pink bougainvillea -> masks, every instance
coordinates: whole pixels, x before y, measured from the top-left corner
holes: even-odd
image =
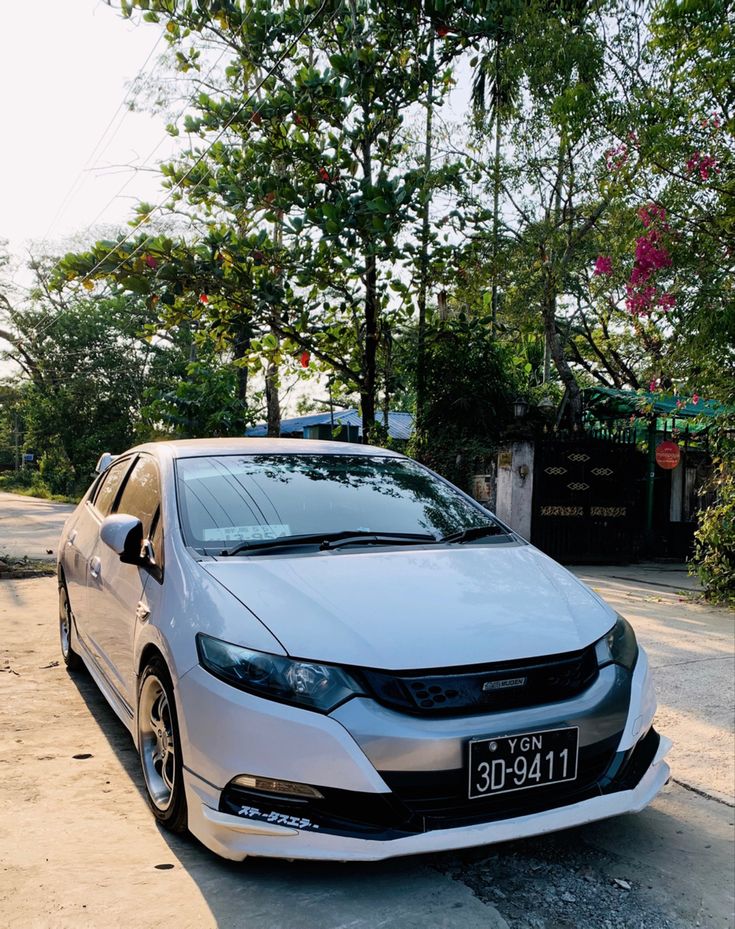
[[[637,238],[633,267],[626,288],[626,308],[634,316],[648,315],[657,308],[663,311],[670,311],[675,305],[675,296],[668,292],[661,293],[655,283],[655,277],[657,273],[671,266],[672,260],[664,240],[664,235],[669,229],[666,219],[666,210],[658,204],[650,203],[640,207],[637,215],[647,232]]]
[[[660,225],[662,229],[668,229],[666,222],[666,210],[658,204],[650,203],[640,207],[637,214],[643,225],[647,228],[655,224]]]
[[[610,275],[613,273],[613,266],[611,257],[599,255],[596,260],[593,271],[593,274],[597,276]]]
[[[624,142],[618,145],[607,149],[605,153],[605,159],[608,170],[614,172],[620,171],[625,165],[629,159],[628,147]]]
[[[701,179],[705,181],[709,179],[710,175],[713,171],[719,173],[719,167],[716,159],[710,155],[702,155],[699,151],[695,151],[686,163],[686,167],[689,174],[698,173]]]

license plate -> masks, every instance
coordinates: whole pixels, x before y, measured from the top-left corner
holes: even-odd
[[[578,747],[578,727],[567,728],[471,741],[469,745],[469,798],[473,799],[574,780],[577,775]]]

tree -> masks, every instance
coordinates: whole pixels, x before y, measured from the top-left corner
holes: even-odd
[[[498,344],[489,327],[489,317],[472,320],[461,317],[435,322],[428,328],[426,365],[427,397],[423,425],[415,434],[411,444],[412,454],[459,485],[468,488],[476,457],[488,457],[496,447],[510,416],[514,384],[512,365],[507,353]]]
[[[34,263],[36,282],[26,299],[6,297],[0,338],[5,345],[3,355],[17,364],[20,374],[3,385],[0,433],[6,466],[17,466],[15,446],[35,454],[46,482],[54,492],[70,493],[85,487],[96,460],[103,450],[119,451],[155,435],[178,436],[231,433],[249,423],[236,401],[233,386],[239,374],[204,333],[199,338],[189,329],[180,326],[166,333],[157,332],[149,308],[141,297],[130,294],[91,294],[83,289],[68,289],[60,293],[47,287],[52,261],[47,259]]]
[[[372,4],[364,0],[282,3],[251,0],[241,3],[197,4],[135,1],[123,9],[144,8],[146,20],[164,21],[181,70],[199,67],[199,48],[206,40],[229,54],[225,86],[199,96],[183,127],[197,142],[177,162],[162,168],[171,193],[168,205],[192,218],[198,241],[172,241],[131,236],[126,242],[101,243],[87,255],[67,258],[64,269],[91,279],[114,279],[120,286],[159,296],[163,323],[173,324],[193,315],[233,349],[239,339],[245,360],[257,359],[268,370],[286,354],[307,351],[359,394],[366,435],[375,423],[379,349],[397,302],[406,295],[405,275],[417,257],[410,232],[420,223],[427,178],[407,155],[406,116],[424,100],[430,81],[437,101],[446,91],[450,80],[427,50],[436,30],[431,17],[416,4]],[[431,178],[436,184],[451,183],[451,172]],[[141,205],[140,216],[150,215],[150,206]],[[198,297],[208,295],[203,310]]]

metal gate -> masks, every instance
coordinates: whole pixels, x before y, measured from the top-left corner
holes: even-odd
[[[537,441],[534,462],[534,478],[531,538],[533,544],[557,560],[567,563],[611,562],[616,563],[629,562],[637,557],[642,541],[642,494],[646,460],[634,444],[632,435],[627,433],[599,439],[593,436],[543,437]]]

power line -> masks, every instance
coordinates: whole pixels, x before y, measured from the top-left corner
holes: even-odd
[[[152,215],[161,209],[182,186],[191,173],[202,163],[212,148],[216,145],[243,110],[250,104],[269,78],[273,77],[279,67],[293,51],[303,37],[323,13],[330,0],[323,0],[315,13],[298,33],[269,70],[240,105],[227,120],[215,137],[184,174],[168,191],[164,197],[111,249],[79,280],[80,285],[86,283],[98,269],[148,221]],[[135,255],[141,250],[153,236],[147,234],[141,241],[111,272],[111,276],[115,274]],[[54,324],[59,317],[55,315],[45,328],[35,331],[36,337],[45,334]],[[193,194],[209,175],[209,168],[191,189],[190,194]],[[329,22],[333,21],[338,11],[336,7],[330,18]],[[262,101],[253,113],[259,113],[263,105]]]
[[[80,283],[87,281],[118,248],[125,244],[152,215],[163,207],[204,159],[225,133],[239,115],[251,102],[269,78],[273,76],[282,63],[298,44],[301,39],[321,15],[330,0],[322,0],[318,9],[280,56],[271,68],[257,84],[248,96],[229,118],[215,137],[184,174],[169,190],[166,194],[125,236],[84,275]],[[134,255],[140,250],[151,237],[147,235],[139,244],[111,273],[114,274]],[[209,173],[208,168],[206,173],[191,189],[192,194],[203,182]],[[336,16],[336,8],[329,21]],[[259,113],[262,104],[254,112]]]
[[[98,212],[88,225],[82,234],[82,238],[88,234],[100,218],[119,197],[130,184],[135,176],[134,172],[121,186],[119,189]],[[166,132],[161,138],[154,147],[143,160],[142,165],[134,170],[139,170],[147,165],[161,146],[169,137]],[[188,98],[184,105],[175,116],[173,122],[177,123],[195,99],[196,95]],[[206,81],[214,71],[228,50],[224,49],[216,61],[202,80]]]
[[[128,112],[128,93],[126,92],[112,116],[105,127],[90,154],[69,188],[48,227],[41,242],[41,247],[45,244],[53,228],[65,211],[70,201],[84,183],[86,172],[93,169],[92,160],[101,158],[119,131]],[[163,29],[131,83],[134,85],[144,72],[163,38],[164,34]],[[102,150],[98,152],[108,133],[122,111],[124,115]]]

